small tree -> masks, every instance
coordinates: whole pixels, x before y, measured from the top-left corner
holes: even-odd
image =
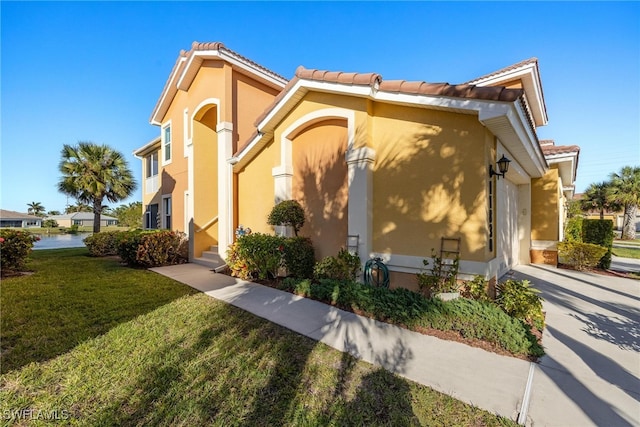
[[[608,193],[609,199],[616,202],[624,207],[623,229],[621,238],[624,240],[634,240],[636,235],[636,215],[638,207],[640,204],[640,167],[636,167],[626,166],[621,169],[619,173],[611,173],[611,184]]]
[[[298,236],[298,231],[301,229],[305,222],[305,215],[304,210],[298,202],[294,200],[287,200],[276,204],[268,216],[267,223],[273,226],[291,226],[294,230],[295,236]]]
[[[42,217],[46,211],[45,207],[39,202],[32,202],[27,204],[28,208],[28,214],[36,216]]]

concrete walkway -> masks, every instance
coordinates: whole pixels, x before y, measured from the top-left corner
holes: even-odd
[[[638,403],[638,362],[638,335],[638,325],[629,318],[626,325],[630,349],[620,351],[635,355],[625,357],[624,366],[609,375],[607,367],[598,375],[598,369],[578,368],[577,359],[569,354],[588,347],[577,340],[568,350],[548,341],[558,340],[561,333],[573,340],[577,339],[574,332],[567,332],[563,325],[556,325],[556,320],[564,323],[563,313],[557,313],[552,296],[557,292],[552,284],[564,276],[545,277],[544,293],[549,327],[544,338],[548,353],[540,365],[510,357],[502,356],[462,344],[438,339],[379,322],[317,302],[264,286],[213,273],[205,267],[193,264],[156,268],[152,270],[198,289],[210,296],[245,310],[368,362],[379,365],[406,378],[431,387],[458,399],[511,419],[525,421],[529,425],[567,426],[604,425],[640,425],[640,407]],[[513,273],[524,278],[555,273],[550,270],[526,266]],[[622,294],[637,300],[637,291],[629,293],[626,282]],[[636,310],[626,304],[624,310]],[[604,361],[597,359],[598,366]]]

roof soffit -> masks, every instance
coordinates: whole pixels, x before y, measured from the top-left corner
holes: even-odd
[[[467,82],[469,84],[473,84],[477,86],[499,86],[514,80],[521,80],[525,93],[526,101],[530,108],[536,126],[543,126],[547,124],[548,119],[537,59],[533,58],[528,60]]]

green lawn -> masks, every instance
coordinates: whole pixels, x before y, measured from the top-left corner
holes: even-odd
[[[631,248],[613,247],[612,249],[612,253],[617,256],[621,257],[630,258],[640,259],[640,248]]]
[[[116,260],[88,258],[85,249],[38,251],[30,267],[37,272],[30,276],[3,280],[0,296],[2,325],[0,395],[0,411],[34,410],[55,411],[79,425],[346,425],[516,425],[511,422],[394,375],[243,311],[193,291],[183,285],[149,272],[121,267]]]

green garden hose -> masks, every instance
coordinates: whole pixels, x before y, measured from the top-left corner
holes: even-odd
[[[383,263],[381,258],[377,257],[376,258],[370,259],[365,263],[364,272],[364,280],[365,284],[372,286],[389,288],[389,271],[386,265]]]

